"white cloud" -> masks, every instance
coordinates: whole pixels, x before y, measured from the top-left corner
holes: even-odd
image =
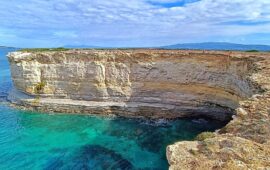
[[[54,35],[57,37],[61,37],[59,38],[63,37],[67,37],[76,38],[79,36],[73,31],[56,31],[55,33],[54,31]]]
[[[0,28],[9,30],[7,34],[15,35],[23,39],[39,39],[45,44],[53,39],[60,44],[70,44],[70,41],[82,41],[83,43],[105,45],[111,46],[116,44],[123,46],[145,46],[187,41],[207,41],[219,36],[228,39],[238,36],[245,36],[250,34],[265,33],[270,33],[270,0],[203,0],[196,2],[189,0],[185,0],[185,2],[193,2],[182,6],[169,8],[161,5],[155,6],[147,0],[81,0],[70,0],[66,1],[62,0],[47,1],[33,0],[24,1],[16,0],[10,0],[8,1],[0,1]],[[175,2],[178,0],[151,0],[152,2],[163,3],[168,3]],[[257,23],[261,22],[265,24],[252,24],[253,22]]]

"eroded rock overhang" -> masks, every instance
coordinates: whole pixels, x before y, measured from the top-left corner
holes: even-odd
[[[246,53],[199,51],[159,50],[153,50],[140,49],[136,50],[72,50],[60,52],[14,52],[9,54],[9,60],[14,88],[9,97],[12,102],[25,107],[42,111],[51,112],[85,113],[104,114],[114,114],[131,117],[172,118],[191,116],[205,116],[221,120],[225,120],[229,119],[239,105],[239,101],[249,97],[253,94],[255,89],[253,85],[249,80],[249,77],[254,70],[253,63],[255,59]]]

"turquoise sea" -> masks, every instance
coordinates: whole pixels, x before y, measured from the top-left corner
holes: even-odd
[[[6,101],[7,92],[12,87],[8,62],[6,56],[9,51],[14,51],[15,49],[0,49],[0,170],[22,170],[42,169],[51,170],[55,169],[68,170],[82,170],[125,169],[143,169],[147,170],[156,169],[168,169],[165,150],[167,145],[182,140],[193,140],[196,135],[204,131],[212,131],[224,125],[220,123],[208,120],[182,119],[172,121],[160,120],[153,121],[149,120],[108,117],[102,117],[86,115],[56,114],[51,114],[22,111],[9,107]]]

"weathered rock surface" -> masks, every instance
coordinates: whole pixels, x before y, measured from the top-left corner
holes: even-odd
[[[270,164],[270,156],[269,158],[270,150],[269,145],[260,144],[253,141],[231,135],[218,135],[220,136],[208,139],[201,142],[196,141],[188,142],[182,142],[176,143],[167,147],[167,157],[171,166],[170,165],[170,169],[174,170],[191,169],[198,169],[202,170],[209,169],[221,169],[228,170],[263,169],[269,168]]]
[[[270,73],[270,54],[264,54],[260,53],[260,54],[249,56],[254,59],[261,58],[258,60],[254,60],[252,66],[254,70],[249,76],[248,80],[257,86],[253,88],[262,90],[253,93],[252,97],[239,101],[239,105],[233,118],[225,127],[215,133],[215,137],[207,139],[203,141],[181,142],[176,143],[167,147],[167,157],[170,164],[170,169],[174,170],[187,169],[194,169],[199,170],[212,169],[253,170],[266,170],[270,169],[270,109],[270,81],[269,77]]]
[[[61,52],[14,52],[9,54],[12,77],[15,87],[8,97],[11,102],[24,108],[50,112],[86,113],[101,114],[114,114],[133,117],[170,118],[189,116],[206,116],[222,120],[228,120],[235,113],[231,122],[222,129],[215,133],[215,137],[203,141],[181,142],[168,146],[167,155],[171,169],[265,169],[270,168],[269,152],[270,138],[270,126],[269,122],[270,100],[269,96],[270,80],[270,54],[261,53],[225,52],[203,51],[153,50],[140,49],[136,50],[72,50]]]
[[[9,57],[13,81],[17,90],[31,96],[41,96],[37,103],[35,97],[24,99],[13,93],[13,100],[25,106],[45,111],[97,113],[115,113],[123,115],[171,118],[195,115],[203,115],[212,117],[223,120],[231,117],[232,109],[238,108],[238,101],[244,98],[251,96],[253,90],[247,78],[251,68],[251,59],[246,56],[230,56],[224,53],[208,52],[206,53],[191,51],[147,50],[87,50],[83,51],[78,51],[30,53],[16,52],[10,54]],[[43,88],[41,93],[36,94],[36,87],[41,82],[46,84]]]

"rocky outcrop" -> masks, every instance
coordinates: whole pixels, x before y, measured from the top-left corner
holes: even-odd
[[[254,71],[249,76],[249,81],[256,85],[256,89],[262,89],[253,94],[251,98],[239,101],[239,105],[233,118],[225,127],[215,132],[213,137],[206,138],[201,141],[194,141],[178,142],[167,147],[167,156],[171,170],[190,169],[202,170],[209,169],[222,169],[226,170],[228,169],[239,170],[252,169],[263,170],[270,169],[270,116],[270,77],[269,79],[270,71],[270,53],[260,53],[249,57],[255,59],[252,65]],[[257,61],[256,58],[260,58]]]
[[[172,118],[191,116],[205,116],[221,120],[229,120],[234,115],[232,121],[209,138],[198,141],[176,143],[167,147],[167,156],[171,169],[256,169],[270,167],[269,152],[270,138],[269,111],[270,102],[269,95],[270,81],[269,77],[270,69],[270,54],[261,53],[228,52],[206,51],[153,50],[142,49],[135,50],[72,50],[60,52],[14,52],[9,54],[9,59],[14,87],[8,98],[13,103],[24,108],[50,112],[86,113],[101,114],[113,114],[131,117]]]
[[[252,70],[251,64],[252,59],[245,55],[228,55],[227,53],[215,52],[185,51],[155,50],[72,50],[63,52],[34,52],[30,53],[22,52],[16,52],[9,54],[9,58],[13,82],[18,92],[14,91],[12,95],[12,101],[27,107],[45,111],[69,112],[78,113],[113,113],[125,116],[140,116],[170,118],[202,115],[223,120],[231,117],[233,110],[237,108],[240,100],[251,96],[253,88],[247,78]],[[29,95],[25,98],[21,98],[20,92]],[[35,96],[39,96],[38,101]]]
[[[269,145],[257,143],[251,140],[226,134],[228,135],[219,135],[216,137],[205,140],[200,142],[196,141],[188,142],[182,142],[176,143],[167,147],[167,157],[169,161],[170,167],[171,170],[179,170],[194,169],[198,170],[215,169],[234,170],[263,169],[269,169],[270,162],[269,158],[270,150]]]

